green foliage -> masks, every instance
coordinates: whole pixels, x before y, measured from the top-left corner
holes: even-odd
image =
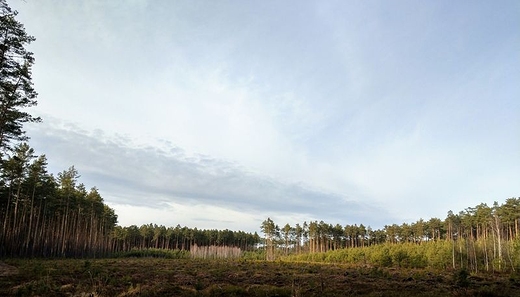
[[[189,251],[183,250],[172,250],[149,248],[144,249],[133,249],[129,251],[115,253],[115,254],[111,255],[116,258],[155,258],[176,259],[189,259],[190,255]]]
[[[263,249],[258,249],[256,250],[250,251],[246,251],[242,253],[242,257],[241,258],[245,260],[264,260],[266,259],[265,250]]]
[[[124,227],[120,226],[115,226],[112,236],[115,246],[116,251],[128,251],[135,248],[140,249],[151,248],[172,249],[189,250],[193,245],[202,246],[222,246],[235,247],[239,248],[243,251],[249,251],[254,250],[260,239],[257,233],[251,234],[243,231],[219,230],[214,229],[208,230],[194,228],[182,227],[178,225],[174,227],[167,227],[155,224],[144,224],[139,227],[134,225]]]
[[[469,278],[468,280],[469,275],[470,275],[466,269],[461,269],[459,270],[454,272],[453,277],[453,279],[456,285],[460,287],[468,287],[469,285]]]
[[[398,265],[398,267],[402,267],[404,263],[403,263],[404,261],[409,259],[409,256],[403,249],[399,248],[397,249],[393,249],[393,251],[391,255],[392,261]]]
[[[17,12],[10,9],[6,2],[2,0],[0,4],[0,42],[0,158],[5,150],[10,150],[12,141],[24,141],[28,139],[25,135],[23,128],[23,124],[29,122],[38,122],[40,119],[29,114],[23,109],[33,106],[37,104],[36,98],[37,94],[33,87],[31,75],[31,69],[34,62],[33,54],[25,49],[35,38],[27,34],[22,24],[16,20]]]
[[[383,245],[377,245],[370,249],[368,249],[368,258],[371,262],[371,264],[383,267],[388,267],[392,266],[393,262],[390,252],[390,246],[387,244]]]
[[[513,242],[509,243],[511,244],[511,249],[510,247],[511,252],[511,256],[515,270],[518,271],[520,271],[520,238],[516,238]]]
[[[395,244],[390,243],[359,248],[342,249],[320,253],[309,253],[296,255],[292,255],[282,258],[286,261],[315,262],[336,263],[342,263],[360,266],[369,265],[380,267],[422,268],[432,268],[441,269],[449,266],[451,259],[451,247],[450,242],[440,241],[438,242],[427,242],[420,244],[409,243]]]
[[[403,244],[391,245],[391,252],[393,260],[399,267],[412,268],[424,268],[430,265],[428,258],[426,256],[427,246],[431,243],[424,243],[420,245],[412,243],[407,243]],[[401,262],[396,262],[399,260]]]
[[[432,268],[439,269],[444,269],[451,266],[452,256],[452,242],[448,241],[440,241],[433,243],[428,243],[424,245],[425,250],[424,255],[427,260],[427,266]]]
[[[59,174],[57,179],[46,171],[47,162],[44,155],[36,157],[32,148],[26,143],[21,143],[15,147],[12,155],[0,166],[0,214],[2,227],[0,231],[0,256],[21,257],[27,256],[46,257],[73,257],[100,256],[107,253],[108,239],[117,221],[114,210],[106,205],[95,187],[88,192],[83,184],[78,184],[79,174],[73,166]]]

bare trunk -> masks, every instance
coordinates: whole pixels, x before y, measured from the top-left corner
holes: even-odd
[[[501,231],[500,224],[498,216],[495,215],[494,217],[496,234],[497,235],[498,253],[498,263],[499,267],[498,268],[500,272],[502,268],[502,248],[501,235]]]

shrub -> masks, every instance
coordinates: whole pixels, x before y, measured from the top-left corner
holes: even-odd
[[[183,250],[176,250],[162,249],[148,248],[146,249],[132,249],[132,250],[115,254],[113,256],[117,258],[141,258],[145,257],[154,258],[181,259],[187,259],[191,257],[189,251]]]
[[[454,273],[453,277],[456,285],[460,287],[468,287],[469,285],[469,279],[468,281],[469,274],[467,270],[465,269],[460,269]]]

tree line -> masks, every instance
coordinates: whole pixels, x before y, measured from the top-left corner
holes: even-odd
[[[79,175],[74,166],[60,173],[56,177],[47,172],[47,160],[45,155],[36,156],[34,151],[27,142],[28,138],[23,124],[42,121],[25,110],[37,104],[37,93],[32,84],[31,71],[34,60],[33,53],[26,50],[26,46],[36,39],[32,36],[27,34],[23,25],[16,20],[17,12],[12,10],[5,0],[0,0],[0,223],[2,227],[0,234],[0,256],[91,256],[106,252],[112,231],[117,221],[114,211],[105,204],[96,188],[87,190],[84,185],[78,182]]]
[[[96,187],[86,190],[85,184],[79,183],[80,174],[73,166],[55,176],[47,171],[47,160],[45,155],[35,156],[34,151],[27,143],[23,142],[15,146],[2,162],[0,168],[0,215],[2,228],[0,234],[0,256],[37,257],[97,257],[137,249],[174,249],[188,251],[194,246],[222,246],[235,247],[244,251],[254,249],[260,240],[259,235],[242,231],[220,230],[201,230],[196,228],[159,226],[155,224],[146,224],[139,227],[135,225],[124,227],[117,225],[117,216],[112,208],[107,206]]]
[[[0,169],[0,213],[2,218],[2,231],[0,235],[0,256],[48,256],[53,257],[60,256],[83,257],[100,255],[108,252],[110,237],[117,222],[117,216],[113,210],[105,204],[96,187],[87,190],[83,184],[78,183],[79,175],[74,166],[60,173],[56,177],[47,172],[47,161],[45,155],[35,156],[34,151],[27,143],[21,143],[15,147],[12,153],[4,160]]]
[[[462,267],[476,271],[483,270],[487,271],[508,269],[513,270],[520,267],[520,198],[508,198],[501,204],[495,201],[492,207],[482,203],[474,207],[469,207],[457,213],[449,211],[445,219],[433,218],[426,220],[421,219],[412,223],[385,225],[384,228],[375,230],[362,224],[347,225],[343,226],[339,224],[335,225],[316,221],[306,222],[292,226],[287,224],[280,228],[272,219],[268,218],[260,226],[263,233],[267,259],[273,259],[277,256],[304,253],[312,254],[352,248],[361,248],[379,245],[387,245],[410,244],[414,247],[434,242],[450,242],[450,256],[445,265],[453,268]],[[444,244],[436,245],[445,248]]]
[[[47,160],[45,155],[36,156],[34,151],[27,142],[28,138],[23,126],[27,122],[41,122],[40,117],[35,117],[25,110],[37,104],[37,93],[32,84],[31,71],[34,60],[33,53],[25,49],[36,38],[27,34],[23,25],[16,20],[17,12],[12,10],[5,0],[0,0],[0,223],[2,227],[0,234],[0,256],[88,257],[101,256],[137,248],[142,249],[152,248],[189,250],[191,246],[228,246],[248,250],[255,246],[259,241],[259,235],[240,231],[220,230],[201,230],[178,226],[174,228],[154,225],[150,225],[122,227],[117,225],[117,216],[112,208],[107,206],[96,188],[86,189],[85,185],[79,182],[79,173],[73,166],[55,176],[47,171]]]
[[[25,49],[34,39],[16,19],[17,12],[10,9],[5,0],[0,0],[0,225],[0,256],[61,257],[95,257],[139,249],[189,250],[193,247],[230,247],[245,250],[254,250],[260,242],[268,261],[280,256],[296,256],[300,259],[330,261],[372,262],[381,265],[449,267],[491,271],[512,270],[520,269],[520,198],[510,198],[501,204],[495,202],[491,207],[483,203],[456,213],[449,211],[445,219],[434,218],[408,223],[387,225],[376,230],[362,224],[344,225],[313,221],[295,225],[285,224],[281,228],[269,218],[260,224],[264,239],[255,234],[226,230],[200,230],[196,228],[158,226],[154,224],[123,227],[117,225],[117,214],[106,205],[97,188],[87,189],[79,180],[80,175],[73,166],[55,176],[47,171],[47,160],[44,154],[37,156],[29,144],[23,127],[25,123],[42,121],[24,110],[37,104],[36,95],[31,78],[31,68],[34,62],[33,54]],[[201,248],[205,256],[208,251]]]
[[[116,226],[113,231],[113,251],[128,251],[134,249],[146,249],[150,248],[163,249],[171,249],[184,250],[188,251],[194,246],[202,247],[203,246],[223,246],[240,248],[243,251],[254,250],[262,238],[255,232],[254,234],[242,231],[238,231],[210,229],[200,229],[177,225],[176,227],[167,227],[150,223],[139,226],[133,225],[124,227],[120,226]]]

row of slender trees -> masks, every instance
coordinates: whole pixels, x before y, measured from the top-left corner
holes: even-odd
[[[45,155],[37,156],[27,142],[28,138],[24,129],[24,124],[30,122],[40,122],[41,118],[33,116],[25,110],[37,104],[37,93],[33,87],[31,69],[34,62],[33,54],[25,48],[36,39],[27,34],[22,24],[16,20],[17,12],[12,10],[5,0],[0,0],[0,226],[0,256],[57,256],[86,257],[107,255],[114,252],[125,251],[134,248],[156,248],[188,250],[192,245],[207,246],[233,246],[244,250],[252,248],[259,240],[259,235],[227,230],[199,230],[185,227],[167,228],[163,226],[151,225],[121,227],[117,225],[117,217],[113,209],[107,206],[96,188],[88,190],[77,180],[81,177],[73,166],[55,176],[47,172],[47,160]]]
[[[4,0],[0,0],[0,226],[0,256],[92,257],[109,255],[115,252],[151,248],[187,250],[196,245],[206,256],[210,250],[202,247],[212,246],[217,251],[227,250],[217,247],[231,247],[243,250],[253,250],[261,241],[265,247],[267,259],[274,259],[278,254],[315,255],[338,251],[332,258],[341,259],[351,258],[360,261],[372,260],[384,266],[395,262],[400,266],[410,262],[418,268],[427,265],[469,268],[475,271],[486,270],[520,269],[520,198],[510,198],[500,205],[496,201],[491,207],[483,203],[466,209],[456,214],[450,211],[445,219],[433,218],[426,221],[421,219],[411,224],[388,225],[378,231],[360,224],[342,226],[314,221],[293,226],[286,224],[281,228],[269,218],[262,223],[261,228],[265,236],[263,240],[256,234],[226,230],[201,230],[184,227],[168,227],[152,225],[122,227],[117,225],[117,217],[113,209],[107,206],[96,188],[87,189],[79,180],[79,174],[75,168],[71,167],[55,176],[47,172],[47,160],[45,155],[36,156],[34,151],[28,144],[23,125],[29,122],[40,122],[39,118],[31,115],[25,109],[37,104],[36,97],[31,78],[31,68],[34,62],[33,54],[26,50],[26,46],[36,39],[26,33],[23,25],[16,20],[17,11],[12,11]],[[434,256],[440,259],[433,264],[427,264]],[[370,247],[377,247],[368,252]]]
[[[155,224],[123,227],[117,225],[117,216],[112,208],[107,206],[96,188],[88,190],[80,183],[78,171],[73,167],[60,173],[56,177],[47,172],[47,161],[44,155],[34,156],[34,150],[26,143],[18,144],[0,166],[0,215],[2,228],[0,234],[0,256],[86,257],[105,256],[116,252],[152,248],[188,250],[193,246],[226,246],[239,248],[244,251],[254,249],[260,241],[258,234],[227,230],[202,230],[180,226],[172,227],[159,226]]]
[[[78,182],[79,175],[76,169],[72,167],[60,173],[56,177],[46,171],[47,161],[44,155],[34,156],[34,150],[25,143],[21,143],[15,147],[13,151],[0,167],[0,213],[2,229],[0,233],[0,256],[93,256],[103,254],[109,251],[111,235],[117,222],[117,217],[114,211],[104,203],[101,196],[96,188],[86,190],[85,186]]]
[[[47,160],[45,155],[36,156],[33,149],[27,144],[28,137],[24,129],[24,123],[41,122],[41,119],[30,114],[27,109],[37,104],[37,93],[33,86],[31,71],[34,60],[33,53],[25,48],[36,39],[27,34],[23,25],[16,20],[17,12],[12,10],[5,0],[0,0],[0,226],[0,256],[87,256],[105,253],[109,246],[111,233],[117,221],[117,217],[112,209],[106,205],[95,187],[87,191],[83,184],[78,184],[79,173],[72,167],[60,173],[56,177],[47,172]]]
[[[286,224],[281,228],[269,218],[264,221],[261,226],[266,246],[266,259],[272,259],[278,254],[324,253],[329,251],[350,248],[360,248],[383,244],[414,244],[419,245],[430,242],[447,241],[452,243],[451,261],[450,266],[457,267],[468,267],[476,271],[480,269],[488,270],[492,267],[500,270],[504,267],[514,268],[516,264],[515,259],[518,248],[520,252],[520,198],[508,198],[501,204],[495,202],[492,207],[482,203],[474,207],[470,207],[456,214],[450,211],[445,219],[433,218],[426,221],[422,219],[412,223],[386,225],[381,229],[374,230],[361,224],[343,226],[314,221],[293,226]]]
[[[86,191],[84,184],[78,184],[79,173],[72,167],[55,177],[47,172],[47,161],[45,155],[35,156],[34,151],[26,142],[28,138],[25,133],[23,125],[28,122],[40,122],[39,118],[32,115],[25,110],[37,104],[37,94],[32,84],[31,71],[34,60],[33,54],[25,48],[36,38],[27,34],[22,24],[16,20],[17,11],[12,11],[5,0],[0,0],[0,223],[2,227],[0,234],[0,256],[89,256],[126,249],[155,247],[179,249],[188,249],[192,244],[212,245],[229,244],[246,248],[259,240],[255,237],[229,231],[200,231],[196,229],[180,228],[169,228],[149,225],[124,227],[116,227],[117,217],[112,209],[105,205],[96,188]]]
[[[259,235],[242,231],[220,230],[202,230],[180,226],[172,227],[159,226],[155,224],[123,227],[117,225],[117,216],[112,208],[107,206],[96,188],[86,190],[85,186],[78,182],[80,176],[75,168],[71,167],[55,176],[47,172],[47,161],[44,155],[34,156],[34,150],[26,143],[18,144],[0,166],[0,215],[2,228],[0,234],[0,256],[59,256],[80,257],[101,256],[116,252],[149,248],[189,250],[191,246],[230,246],[252,251],[260,241]]]
[[[150,248],[169,249],[190,250],[192,246],[224,246],[240,248],[243,251],[255,249],[258,244],[261,240],[260,236],[255,232],[254,234],[242,231],[238,231],[210,229],[202,229],[183,227],[179,225],[172,227],[159,226],[155,224],[146,224],[139,227],[135,225],[124,227],[116,226],[113,233],[113,251],[128,251],[132,249],[143,249]]]
[[[520,237],[520,198],[510,198],[500,205],[496,202],[491,207],[484,203],[468,208],[456,214],[450,211],[445,219],[433,218],[426,221],[422,219],[412,223],[385,225],[384,228],[375,230],[362,224],[347,225],[343,226],[339,224],[334,225],[321,221],[313,221],[294,225],[286,224],[282,227],[276,224],[269,218],[264,221],[260,227],[265,236],[266,242],[272,242],[283,247],[284,251],[303,252],[323,252],[342,248],[361,247],[388,242],[393,243],[411,242],[418,243],[435,240],[452,240],[460,238],[467,238],[472,240],[485,239],[494,236],[502,241],[509,241]]]

